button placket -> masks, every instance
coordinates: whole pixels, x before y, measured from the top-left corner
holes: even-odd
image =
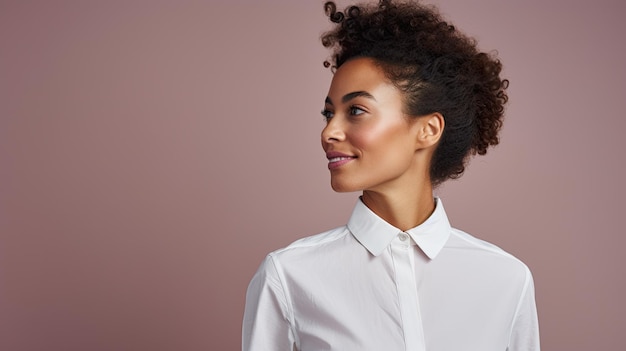
[[[408,250],[411,246],[410,236],[406,233],[402,232],[397,235],[398,240],[395,245],[391,245],[391,250],[396,278],[396,284],[404,334],[406,350],[417,351],[425,351],[425,345],[422,321],[417,290],[416,278],[413,266],[413,252]]]

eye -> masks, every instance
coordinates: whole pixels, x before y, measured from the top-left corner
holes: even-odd
[[[350,106],[349,110],[349,114],[352,115],[359,115],[365,113],[366,111],[356,106]]]
[[[322,116],[323,116],[325,121],[327,121],[331,119],[333,117],[334,113],[331,111],[327,109],[323,109],[321,112]]]

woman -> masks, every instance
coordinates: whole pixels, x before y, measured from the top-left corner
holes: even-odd
[[[433,188],[448,179],[460,177],[470,154],[486,154],[488,147],[497,143],[507,96],[504,92],[509,82],[500,78],[501,65],[498,60],[477,50],[475,42],[444,21],[433,8],[416,4],[382,1],[376,6],[353,6],[340,13],[332,1],[324,6],[335,28],[321,37],[324,46],[334,49],[333,63],[325,62],[336,69],[322,113],[327,122],[321,137],[334,191],[363,191],[346,226],[297,241],[285,248],[269,254],[252,280],[248,289],[243,327],[243,350],[426,350],[430,351],[449,350],[540,350],[532,275],[523,263],[501,249],[451,227],[440,199],[432,197]]]

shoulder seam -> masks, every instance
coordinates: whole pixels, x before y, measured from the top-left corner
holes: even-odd
[[[293,249],[300,248],[311,247],[328,243],[340,239],[344,235],[350,232],[346,226],[342,226],[331,230],[314,235],[302,238],[295,241],[289,245],[283,248],[273,251],[270,255],[276,254]],[[334,235],[321,241],[317,241],[312,243],[306,243],[307,239],[310,239],[314,237],[324,235],[333,234],[333,232],[338,232]]]
[[[516,261],[522,265],[528,271],[528,267],[519,259],[513,255],[502,249],[492,244],[495,247],[485,246],[481,246],[476,243],[471,241],[459,234],[459,230],[452,228],[452,235],[472,245],[472,246],[479,247],[485,250],[504,256],[512,259]],[[476,239],[479,240],[481,239]]]
[[[526,270],[525,273],[525,280],[514,314],[512,319],[511,324],[508,341],[507,348],[510,346],[511,341],[511,337],[513,333],[515,322],[517,318],[525,296],[527,293],[532,277],[530,270],[527,266],[524,265]]]
[[[282,268],[278,259],[274,254],[274,251],[267,256],[270,258],[275,271],[276,271],[278,280],[281,287],[286,304],[288,308],[288,316],[290,327],[291,332],[297,345],[301,344],[300,343],[298,335],[295,329],[295,315],[289,290],[287,288],[285,282],[286,280],[283,273]]]

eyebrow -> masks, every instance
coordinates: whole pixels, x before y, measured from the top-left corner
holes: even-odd
[[[371,99],[375,101],[377,100],[369,93],[365,91],[357,91],[346,94],[341,98],[342,103],[346,103],[351,100],[357,97],[362,97],[370,99]],[[325,102],[331,105],[333,105],[332,101],[330,97],[326,97]]]

